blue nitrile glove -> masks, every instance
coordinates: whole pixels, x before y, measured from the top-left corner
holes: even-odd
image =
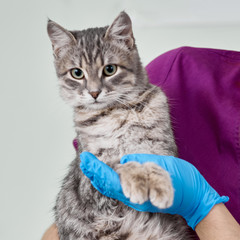
[[[80,166],[84,174],[90,179],[93,186],[105,196],[116,199],[133,208],[139,211],[152,212],[158,212],[181,215],[187,221],[188,225],[194,229],[199,222],[208,214],[214,205],[227,202],[229,198],[225,196],[221,197],[219,195],[207,182],[195,167],[191,164],[181,159],[170,156],[163,156],[147,154],[136,154],[126,155],[122,157],[120,163],[123,164],[131,161],[135,161],[142,164],[146,162],[153,162],[169,172],[171,177],[173,186],[175,190],[174,195],[174,201],[172,207],[165,209],[159,209],[152,205],[149,200],[143,204],[134,204],[127,198],[123,194],[119,176],[114,170],[104,163],[99,160],[92,154],[88,152],[83,152],[80,156],[81,161]]]

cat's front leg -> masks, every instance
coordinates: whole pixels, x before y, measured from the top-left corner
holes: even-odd
[[[162,209],[170,207],[172,205],[174,196],[174,192],[170,176],[169,176],[168,172],[163,169],[159,166],[154,163],[150,162],[145,163],[141,164],[137,162],[130,162],[123,164],[119,164],[116,168],[117,173],[119,174],[123,191],[126,197],[130,198],[130,201],[134,203],[141,204],[148,200],[155,206]]]

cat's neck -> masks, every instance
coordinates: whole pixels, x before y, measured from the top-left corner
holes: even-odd
[[[117,149],[116,144],[115,137],[113,133],[118,129],[120,129],[123,122],[127,119],[128,111],[122,109],[116,108],[110,108],[102,110],[86,111],[80,109],[75,109],[75,114],[74,118],[75,124],[75,128],[77,135],[78,142],[80,146],[80,151],[88,151],[94,154],[99,157],[103,149],[108,149],[108,152],[113,149]],[[116,156],[116,152],[111,152],[111,154]]]
[[[83,150],[93,152],[96,148],[100,149],[104,146],[108,145],[108,148],[116,148],[115,144],[118,138],[125,133],[126,123],[134,123],[132,122],[138,123],[140,118],[139,117],[142,113],[143,108],[147,107],[149,100],[154,93],[154,92],[159,90],[158,88],[153,86],[146,91],[143,91],[141,95],[126,104],[122,104],[111,106],[111,107],[99,110],[91,110],[80,108],[75,108],[74,115],[75,128],[77,135],[78,140],[81,144]]]

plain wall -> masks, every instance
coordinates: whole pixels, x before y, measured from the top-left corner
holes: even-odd
[[[46,25],[48,17],[70,30],[109,25],[122,9],[127,11],[132,18],[135,37],[144,65],[165,51],[182,46],[189,46],[240,50],[240,2],[236,0],[165,0],[94,0],[12,0],[6,1],[0,0],[0,31],[1,35],[0,54],[0,99],[0,187],[0,239],[9,240],[29,240],[40,239],[44,231],[53,221],[52,209],[59,189],[61,180],[66,172],[68,164],[73,160],[75,153],[72,145],[72,141],[75,135],[73,127],[72,110],[59,98],[57,81],[53,64],[51,45],[46,32]]]

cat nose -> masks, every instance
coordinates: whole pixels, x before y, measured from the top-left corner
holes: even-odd
[[[101,92],[102,91],[92,91],[94,92],[89,92],[89,93],[94,99],[98,99],[97,98]]]

